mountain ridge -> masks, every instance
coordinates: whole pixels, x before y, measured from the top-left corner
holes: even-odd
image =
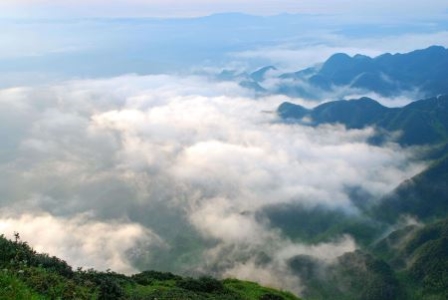
[[[394,132],[401,132],[396,141],[405,146],[422,145],[428,145],[442,143],[448,141],[448,95],[435,97],[416,101],[405,106],[396,108],[389,108],[370,98],[365,97],[358,99],[332,101],[319,105],[312,109],[308,109],[296,104],[285,102],[280,105],[277,109],[277,113],[281,119],[296,122],[307,125],[316,126],[322,124],[334,124],[338,123],[346,126],[347,129],[360,129],[368,126],[372,126],[377,128],[383,137]]]
[[[345,53],[336,53],[320,64],[296,71],[272,76],[272,78],[279,81],[278,85],[265,90],[255,89],[259,92],[278,94],[282,94],[293,97],[300,97],[312,100],[318,100],[326,97],[331,94],[345,93],[343,91],[357,91],[357,94],[364,92],[375,93],[384,97],[394,97],[405,93],[418,96],[418,98],[424,98],[435,97],[442,94],[448,94],[448,49],[438,45],[433,45],[424,49],[420,49],[405,53],[385,53],[374,57],[358,54],[351,56]],[[264,88],[263,83],[266,78],[258,75],[264,70],[275,68],[275,66],[266,66],[249,73],[234,73],[232,77],[225,79],[243,80],[248,88],[257,84]],[[250,86],[247,81],[254,82]]]
[[[448,93],[448,49],[434,45],[425,49],[417,50],[403,54],[399,53],[395,54],[386,53],[373,58],[358,54],[352,57],[344,53],[338,53],[333,55],[323,63],[321,67],[317,67],[306,69],[306,73],[302,71],[291,74],[286,74],[282,76],[308,82],[312,86],[327,91],[342,86],[374,92],[383,96],[394,96],[403,91],[420,91],[424,97],[430,97]]]

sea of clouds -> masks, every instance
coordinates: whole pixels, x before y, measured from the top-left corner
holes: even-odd
[[[360,187],[376,199],[423,169],[424,164],[412,160],[416,150],[403,148],[392,142],[379,146],[370,145],[367,140],[375,134],[375,129],[349,130],[340,125],[326,125],[315,127],[283,123],[275,113],[276,108],[284,101],[306,104],[303,100],[281,96],[253,97],[252,93],[233,82],[218,82],[205,77],[195,76],[153,75],[149,76],[125,75],[116,78],[67,81],[56,84],[0,89],[0,137],[2,141],[0,152],[0,231],[11,237],[15,231],[34,248],[60,257],[73,265],[129,273],[150,269],[188,274],[209,274],[254,280],[269,285],[301,292],[300,278],[292,275],[286,262],[294,256],[305,254],[330,263],[343,253],[353,251],[358,247],[352,237],[344,235],[326,243],[308,244],[290,238],[269,224],[268,220],[256,216],[264,207],[294,203],[310,209],[318,206],[355,215],[360,213],[348,194],[347,187]]]

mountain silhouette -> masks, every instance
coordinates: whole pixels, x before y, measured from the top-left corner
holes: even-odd
[[[431,46],[431,47],[402,54],[393,54],[387,53],[373,58],[359,54],[352,56],[342,53],[336,53],[319,66],[312,67],[292,73],[287,73],[280,75],[280,79],[288,79],[279,86],[275,92],[292,96],[298,96],[308,98],[319,98],[320,93],[336,92],[341,89],[373,92],[386,97],[397,96],[404,92],[417,93],[422,97],[432,97],[448,93],[448,49],[441,46]]]

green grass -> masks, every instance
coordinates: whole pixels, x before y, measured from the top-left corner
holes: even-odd
[[[0,300],[39,300],[48,299],[43,296],[39,295],[31,290],[23,281],[23,278],[20,277],[19,273],[5,269],[5,270],[0,271]]]
[[[233,291],[241,296],[243,300],[256,300],[265,298],[266,299],[281,299],[290,300],[299,299],[291,293],[285,291],[281,291],[266,287],[263,287],[256,283],[247,281],[243,281],[236,279],[225,279],[223,282],[224,286],[230,290]]]
[[[166,299],[199,300],[205,299],[222,300],[295,300],[299,299],[290,293],[267,288],[254,283],[232,279],[222,281],[209,277],[194,278],[177,276],[173,274],[154,271],[146,271],[132,276],[128,276],[112,272],[98,272],[92,269],[86,270],[79,269],[75,271],[63,260],[44,254],[36,253],[27,243],[20,241],[18,234],[15,241],[7,240],[4,236],[0,236],[0,300],[44,300],[48,299],[55,300],[59,299],[70,300],[128,300]]]

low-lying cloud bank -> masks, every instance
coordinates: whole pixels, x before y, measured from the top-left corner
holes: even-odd
[[[88,267],[94,267],[104,270],[108,269],[117,270],[128,273],[139,272],[131,263],[128,253],[132,252],[138,245],[163,244],[161,240],[148,229],[136,223],[124,222],[104,222],[93,220],[86,215],[77,215],[66,218],[56,217],[49,214],[35,214],[27,213],[20,215],[10,215],[3,213],[0,222],[1,232],[19,232],[36,251],[50,253],[54,255],[60,254],[71,262],[75,262],[79,266]]]
[[[356,249],[356,242],[347,235],[325,244],[307,245],[290,239],[255,216],[265,206],[299,203],[306,208],[320,207],[342,210],[348,214],[359,214],[347,193],[347,187],[360,187],[376,198],[389,191],[402,181],[422,170],[423,164],[409,162],[413,152],[392,143],[382,147],[369,145],[367,141],[374,133],[374,129],[348,130],[341,126],[322,126],[315,128],[282,123],[272,112],[286,98],[278,96],[251,99],[250,92],[231,82],[215,82],[199,77],[159,76],[124,76],[111,79],[72,81],[52,86],[0,90],[0,136],[3,146],[0,152],[0,204],[0,227],[6,235],[17,231],[38,250],[57,255],[75,265],[129,272],[151,268],[181,272],[206,272],[218,275],[242,277],[300,292],[300,281],[290,273],[286,264],[293,256],[305,254],[330,262],[338,255]]]

